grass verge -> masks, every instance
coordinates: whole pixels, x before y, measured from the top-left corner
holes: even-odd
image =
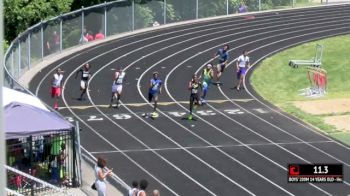
[[[328,73],[328,77],[327,96],[317,99],[327,99],[350,98],[350,60],[349,56],[350,46],[350,35],[344,35],[325,39],[300,45],[295,47],[281,52],[264,60],[254,71],[250,80],[253,86],[258,93],[267,100],[276,105],[288,113],[295,116],[309,124],[337,139],[350,145],[350,133],[343,130],[338,130],[333,126],[325,123],[323,118],[330,115],[311,115],[294,106],[293,101],[306,101],[311,99],[299,95],[299,90],[310,86],[308,81],[305,67],[301,67],[294,69],[288,66],[288,61],[292,59],[310,59],[314,56],[316,44],[322,44],[324,47],[322,66]]]

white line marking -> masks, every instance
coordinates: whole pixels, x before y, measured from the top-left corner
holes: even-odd
[[[169,58],[185,50],[187,50],[197,45],[200,45],[198,44],[195,45],[188,48],[177,52],[165,58],[160,61],[159,61],[154,65],[153,65],[150,67],[141,75],[137,86],[139,86],[141,80],[146,72],[152,68],[156,65]],[[147,103],[147,99],[145,99],[145,98],[140,91],[140,89],[138,89],[139,91],[139,93],[143,98]],[[296,32],[303,31],[303,28],[302,30],[297,31],[293,31]],[[318,28],[314,28],[312,29],[317,29],[321,27],[316,27]],[[285,34],[289,34],[292,32],[289,32]],[[166,88],[166,89],[168,93],[169,93],[167,89],[167,85]],[[203,42],[200,44],[205,43],[206,42],[204,42]],[[158,51],[154,51],[153,53],[156,52]],[[165,82],[166,85],[168,83],[166,82]],[[272,36],[270,37],[274,37],[276,36]],[[173,99],[173,101],[177,101],[175,100]],[[272,182],[268,181],[271,183],[274,183]],[[169,75],[170,74],[166,75],[169,76]],[[346,21],[348,20],[343,20]],[[175,122],[177,123],[176,120]],[[283,189],[282,186],[281,188]],[[335,26],[334,24],[333,26]],[[263,34],[262,32],[261,34]],[[281,35],[280,33],[279,35]],[[256,36],[255,34],[254,36]],[[212,40],[208,40],[210,41]],[[206,43],[207,42],[208,42],[207,40]],[[134,61],[133,63],[135,63]],[[167,81],[167,79],[165,80]],[[164,114],[163,112],[162,114]],[[262,175],[261,177],[263,177]]]
[[[175,195],[179,196],[178,194],[161,181],[156,177],[153,175],[142,166],[139,164],[125,153],[121,152],[125,157],[139,168],[146,173],[161,185]],[[70,109],[68,108],[73,115],[81,122],[92,131],[99,137],[112,147],[117,150],[119,151],[121,150],[103,136],[97,131],[80,118]],[[67,105],[67,103],[64,96],[64,90],[62,93],[62,99],[65,105]],[[68,80],[66,80],[64,84],[65,87],[65,85]],[[73,75],[74,72],[73,71],[70,75]],[[70,77],[72,76],[68,76]]]
[[[185,51],[183,50],[180,51],[176,52],[176,53],[171,55],[166,58],[161,60],[162,61],[158,61],[155,65],[153,65],[146,70],[140,77],[140,80],[138,82],[138,86],[142,78],[145,73],[156,65],[160,63],[166,59],[171,57],[172,56],[173,56],[180,52]],[[168,76],[169,76],[171,72],[167,75],[167,77],[165,83],[165,88],[170,97],[174,100],[172,101],[176,101],[176,100],[172,98],[167,88],[167,82]],[[145,98],[142,94],[140,90],[141,89],[137,89],[139,90],[139,93],[147,103],[147,99],[145,99]],[[186,50],[193,47],[197,45],[197,44],[193,46],[186,49],[184,50]],[[192,58],[196,56],[195,54],[193,57],[192,55]],[[280,188],[283,190],[284,190],[281,186]],[[324,191],[322,191],[325,193],[328,193]],[[313,29],[317,29],[319,28],[315,28]],[[271,183],[274,183],[272,182],[268,181]],[[177,123],[176,120],[175,122]],[[285,169],[284,166],[283,168]],[[346,19],[345,21],[347,21]],[[297,30],[296,32],[298,32]],[[291,33],[290,31],[289,33]],[[296,37],[298,37],[297,35]],[[263,175],[262,177],[264,177]],[[278,184],[277,186],[279,186]]]
[[[167,82],[170,75],[174,70],[185,62],[189,60],[190,59],[186,59],[186,60],[182,62],[178,65],[173,68],[169,73],[166,78],[165,83],[165,88],[167,92],[173,101],[176,101],[171,95],[168,90],[167,86]],[[270,159],[267,157],[261,154],[263,156],[269,160],[270,160],[275,163],[275,162]],[[180,103],[179,106],[180,106],[187,110],[188,109],[184,108]],[[280,167],[284,169],[286,170],[287,169],[282,166]],[[140,89],[139,88],[139,92],[142,97],[141,91],[140,93]],[[287,40],[295,37],[290,37],[292,38],[284,39]],[[217,127],[213,125],[215,129],[216,127],[217,129],[218,131],[218,128]],[[192,58],[196,57],[195,56],[195,55],[191,57]],[[330,194],[324,191],[323,192],[328,194]],[[300,37],[300,35],[298,36],[294,36],[296,37]],[[283,41],[284,40],[280,40],[279,42]],[[326,30],[325,32],[328,31],[330,30]],[[342,29],[344,28],[340,28],[338,29]],[[268,45],[272,45],[270,44],[272,43],[268,44]],[[198,116],[200,119],[202,118]],[[143,76],[139,77],[142,78],[142,77]],[[276,164],[280,165],[277,163],[276,163]],[[311,186],[313,186],[312,183]],[[294,152],[293,154],[295,155]],[[241,45],[240,47],[242,47]],[[266,47],[265,45],[264,47]],[[231,50],[233,50],[232,48]],[[206,122],[205,120],[204,122]]]
[[[224,145],[204,146],[193,146],[183,147],[186,149],[199,149],[218,148],[226,148],[237,147],[254,146],[258,147],[259,146],[273,146],[277,144],[280,145],[295,145],[304,144],[306,143],[304,142],[282,142],[280,143],[255,143],[247,144],[241,145],[243,144],[231,145]],[[151,149],[133,149],[117,151],[118,150],[108,151],[93,151],[89,153],[96,154],[101,154],[116,153],[125,152],[123,153],[137,152],[141,152],[160,151],[165,151],[180,150],[184,150],[181,148],[155,148]],[[314,141],[310,142],[305,142],[308,143],[315,143],[319,144],[324,143],[335,143],[332,141]]]
[[[95,47],[94,49],[96,49]]]
[[[223,26],[219,27],[216,27],[202,30],[198,31],[192,31],[189,33],[183,34],[179,36],[179,37],[192,34],[195,33],[216,30],[223,28],[234,26],[238,26],[236,25],[238,24],[233,22],[229,20],[228,21],[215,23],[211,23],[206,25],[199,25],[199,26],[182,29],[175,31],[173,31],[166,33],[149,37],[130,43],[127,44],[120,47],[114,48],[95,57],[88,60],[87,62],[100,57],[116,50],[134,43],[136,43],[162,36],[172,34],[176,34],[180,32],[211,26],[214,26],[221,25]],[[101,45],[95,46],[85,51],[78,53],[62,62],[53,68],[42,78],[37,87],[35,95],[38,95],[38,92],[41,87],[43,83],[50,74],[59,67],[68,62],[78,57],[83,54],[101,47],[103,47],[108,43],[102,43]],[[150,32],[146,32],[144,33],[140,33],[118,39],[117,41],[119,41],[127,39],[141,35],[149,33]],[[260,20],[259,23],[260,23],[266,21],[273,21],[276,19],[272,16],[261,16],[261,18],[266,18],[268,19]],[[294,14],[296,13],[286,13],[282,16],[284,17],[288,17],[289,19],[296,18],[300,18]],[[305,13],[315,13],[317,16],[320,12],[320,10],[306,10]],[[344,8],[340,7],[336,9],[335,9],[330,12],[327,12],[325,9],[324,12],[330,13],[336,12],[343,9]],[[222,25],[228,23],[233,23],[232,25]],[[249,24],[253,23],[257,23],[259,22],[249,22]],[[126,57],[125,53],[122,57]],[[236,17],[231,17],[234,18],[238,18]],[[86,62],[82,64],[82,65],[86,63]]]

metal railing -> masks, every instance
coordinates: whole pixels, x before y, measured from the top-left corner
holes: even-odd
[[[46,181],[61,187],[77,187],[81,184],[80,173],[80,165],[78,161],[80,157],[77,151],[79,148],[77,141],[79,141],[78,135],[79,131],[73,128],[72,130],[53,132],[49,135],[38,135],[13,139],[6,139],[7,159],[7,164],[12,167],[43,181]],[[38,186],[34,187],[29,183],[22,187],[22,177],[18,175],[10,175],[7,176],[9,188],[14,187],[21,193],[25,193],[29,188],[35,191],[41,190]],[[28,182],[24,178],[23,183]],[[11,168],[6,168],[11,172]]]
[[[69,48],[81,45],[87,42],[97,39],[101,39],[124,32],[128,32],[152,26],[165,24],[182,21],[230,14],[245,11],[240,4],[241,0],[140,0],[118,0],[89,7],[58,16],[49,20],[41,22],[29,28],[18,36],[11,44],[5,55],[5,86],[9,87],[13,87],[13,79],[17,81],[26,72],[44,60],[47,56],[57,54]],[[289,8],[299,6],[314,5],[321,4],[323,0],[245,0],[245,5],[248,11],[256,11],[280,8]]]
[[[8,166],[5,166],[6,172],[7,172],[8,182],[7,195],[46,195],[54,193],[60,193],[66,195],[71,195],[68,191],[51,184],[44,181],[33,176],[16,169]]]

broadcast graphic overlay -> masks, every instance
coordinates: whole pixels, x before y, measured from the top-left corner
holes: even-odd
[[[343,181],[343,165],[341,164],[289,164],[288,169],[288,182],[293,183],[307,182],[308,183],[342,183]]]

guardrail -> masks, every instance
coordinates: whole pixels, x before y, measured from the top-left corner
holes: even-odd
[[[71,195],[65,190],[61,188],[55,186],[37,178],[11,167],[5,165],[5,170],[6,168],[8,181],[7,195],[37,195],[44,194],[61,193],[65,195]]]

